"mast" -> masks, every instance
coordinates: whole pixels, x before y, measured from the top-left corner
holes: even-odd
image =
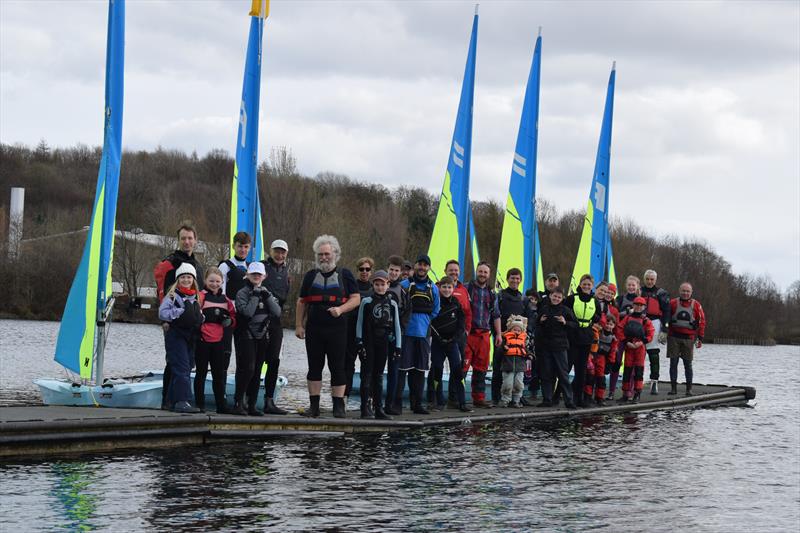
[[[458,111],[447,163],[446,172],[435,223],[428,251],[432,262],[429,276],[435,281],[444,276],[445,265],[448,260],[456,258],[462,266],[461,274],[463,279],[465,253],[468,242],[467,235],[470,216],[469,189],[471,154],[476,48],[478,24],[478,6],[476,5]]]
[[[250,12],[251,19],[246,56],[240,108],[233,181],[231,196],[230,245],[233,250],[233,236],[239,231],[245,231],[252,237],[252,246],[247,258],[248,261],[261,260],[265,257],[263,238],[263,228],[257,175],[260,95],[264,26],[269,13],[269,0],[253,0]]]
[[[124,76],[125,0],[110,0],[108,11],[104,119],[104,142],[90,224],[81,259],[67,299],[55,349],[55,360],[63,366],[79,375],[82,383],[91,382],[93,363],[96,371],[95,378],[98,384],[102,383],[105,338],[107,319],[114,301],[111,297],[111,275],[121,152]]]
[[[540,80],[542,39],[540,26],[535,46],[527,83],[516,144],[512,160],[508,194],[503,224],[496,279],[497,286],[503,289],[506,285],[505,273],[511,268],[519,268],[522,272],[521,292],[534,286],[540,260],[538,252],[538,231],[536,221],[535,205],[538,135]]]
[[[581,276],[589,272],[597,282],[607,278],[607,255],[609,248],[608,216],[610,179],[610,156],[612,136],[613,108],[616,68],[616,62],[613,62],[609,78],[603,117],[594,171],[580,244],[570,283],[570,292],[574,292]]]

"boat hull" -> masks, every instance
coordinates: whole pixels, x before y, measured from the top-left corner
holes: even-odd
[[[135,381],[108,381],[102,386],[85,385],[75,384],[66,380],[50,379],[38,379],[33,382],[39,387],[44,405],[84,406],[96,406],[122,408],[139,408],[160,409],[162,400],[162,390],[163,372],[148,372]],[[210,375],[205,382],[205,408],[212,410],[216,408]],[[226,385],[226,396],[230,405],[235,392],[235,376],[229,374]],[[283,388],[289,381],[283,376],[278,377],[274,398],[277,400]],[[263,408],[264,400],[264,386],[261,382],[257,403],[257,408]],[[194,372],[190,377],[194,381]]]

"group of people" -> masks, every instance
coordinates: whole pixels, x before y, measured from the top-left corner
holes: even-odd
[[[319,418],[323,368],[328,364],[334,417],[346,418],[346,402],[353,387],[357,359],[360,363],[361,418],[389,419],[403,413],[406,384],[411,412],[422,415],[449,407],[470,413],[474,408],[560,405],[562,398],[567,409],[601,404],[612,399],[622,376],[620,402],[638,402],[644,387],[645,354],[650,359],[650,394],[658,394],[660,346],[666,343],[670,367],[670,395],[677,395],[678,363],[683,360],[687,395],[692,395],[692,362],[694,349],[702,346],[706,317],[688,282],[681,284],[677,299],[656,285],[658,275],[652,269],[644,273],[644,284],[635,276],[627,277],[624,294],[617,295],[616,286],[583,274],[574,293],[566,296],[556,273],[546,276],[544,291],[520,291],[522,272],[514,267],[505,274],[505,288],[496,290],[490,285],[491,267],[486,261],[478,264],[473,281],[461,283],[461,266],[457,260],[447,261],[444,277],[435,282],[430,277],[431,259],[421,253],[413,264],[394,254],[381,269],[370,256],[356,261],[356,274],[340,265],[341,248],[335,236],[321,235],[314,241],[315,267],[304,274],[296,303],[295,336],[305,341],[308,363],[307,384],[310,404],[303,414]],[[286,265],[288,246],[284,240],[273,241],[268,260],[246,263],[251,237],[242,231],[234,236],[233,257],[205,273],[193,254],[196,232],[185,224],[178,233],[180,248],[155,267],[167,355],[164,407],[183,413],[203,409],[205,379],[210,364],[217,412],[244,415],[287,414],[273,402],[282,342],[281,314],[289,293],[290,281]],[[226,403],[225,386],[232,345],[236,348],[236,390],[232,408]],[[264,412],[256,407],[261,367],[266,362]],[[465,375],[471,370],[471,405],[466,400]],[[193,398],[190,375],[193,365],[196,369]],[[492,369],[489,398],[486,393],[488,369]],[[449,379],[444,379],[445,360],[449,368]]]

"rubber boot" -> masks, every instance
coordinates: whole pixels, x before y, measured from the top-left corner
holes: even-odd
[[[363,399],[361,405],[361,418],[363,419],[374,418],[375,414],[370,406],[370,399]]]
[[[333,397],[333,416],[336,418],[346,418],[345,402],[344,398]]]
[[[653,395],[658,395],[658,382],[655,380],[652,381],[652,382],[650,394]]]
[[[693,396],[692,389],[692,384],[687,382],[686,387],[686,391],[685,395],[688,396]]]
[[[671,395],[677,395],[677,384],[676,382],[672,382],[671,385],[671,390],[666,394]]]
[[[423,395],[422,389],[425,382],[425,374],[419,371],[413,370],[409,373],[409,377],[412,378],[411,383],[412,389],[411,387],[412,398],[414,398],[414,403],[412,410],[415,414],[426,415],[430,414],[428,410],[424,406],[422,401]]]
[[[392,420],[392,417],[390,416],[385,412],[380,404],[376,404],[375,406],[374,413],[374,417],[375,419],[384,420]],[[362,417],[363,419],[363,414]]]
[[[310,395],[310,406],[308,410],[303,413],[303,416],[309,417],[316,418],[320,416],[320,406],[319,408],[320,400],[320,395]]]
[[[247,412],[241,404],[241,403],[237,401],[237,402],[234,403],[234,406],[230,413],[230,414],[242,416],[247,416]]]
[[[264,412],[256,408],[255,402],[248,404],[247,414],[250,416],[264,416]]]
[[[267,414],[284,415],[288,414],[288,411],[278,407],[274,402],[273,398],[266,398],[265,401],[265,408],[264,412]]]

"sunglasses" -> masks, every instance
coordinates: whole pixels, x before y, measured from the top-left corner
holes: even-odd
[[[361,272],[367,272],[371,271],[371,267],[360,267],[357,269]]]

